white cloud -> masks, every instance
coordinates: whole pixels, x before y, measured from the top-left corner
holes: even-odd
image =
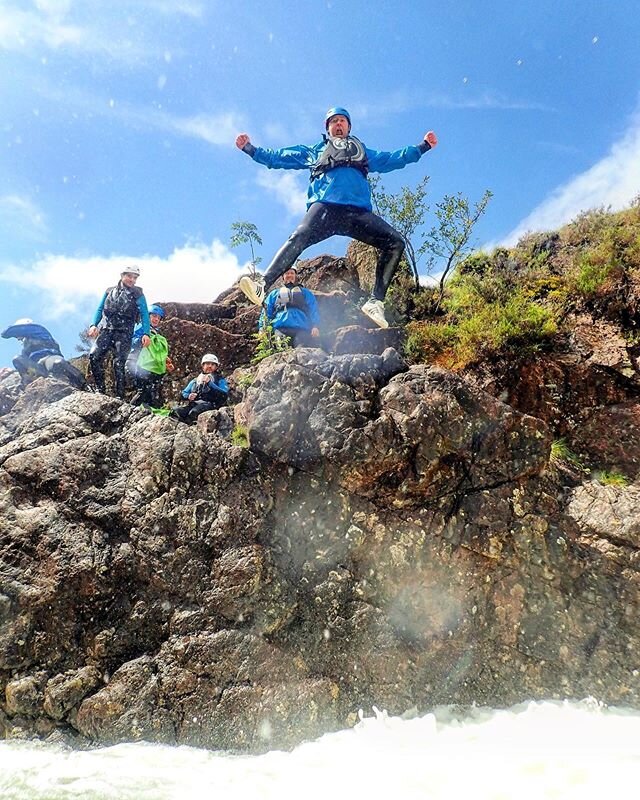
[[[47,15],[54,17],[62,17],[69,13],[72,4],[72,0],[35,0],[36,7]]]
[[[465,89],[452,95],[439,92],[419,92],[415,90],[400,90],[379,98],[374,102],[364,102],[354,103],[347,106],[351,114],[355,128],[360,120],[366,120],[369,125],[393,115],[424,109],[484,110],[488,109],[513,111],[553,111],[553,108],[540,103],[522,99],[513,99],[496,90],[485,90],[481,92]]]
[[[86,46],[88,35],[81,27],[63,23],[59,16],[47,13],[43,15],[30,11],[23,11],[0,4],[0,48],[11,50],[26,50],[31,48],[35,45],[43,45],[51,49],[56,49],[63,46],[69,46],[82,49]]]
[[[202,140],[212,145],[234,147],[236,135],[243,129],[245,122],[242,116],[232,111],[222,111],[216,114],[198,114],[188,117],[179,117],[168,113],[159,108],[138,106],[112,98],[108,100],[73,87],[67,87],[64,92],[47,84],[42,84],[39,89],[40,94],[52,102],[94,116],[99,116],[118,121],[134,129],[147,130],[158,130],[163,132]]]
[[[602,206],[617,210],[628,205],[640,191],[640,113],[638,113],[621,139],[612,145],[609,154],[585,172],[573,178],[557,188],[504,238],[500,244],[511,247],[527,232],[553,230],[569,222],[581,212]]]
[[[235,139],[242,126],[242,119],[230,111],[218,114],[201,114],[186,118],[173,117],[165,114],[157,115],[149,121],[153,124],[191,137],[202,139],[210,144],[234,146]]]
[[[138,0],[138,3],[158,12],[167,15],[181,15],[197,19],[203,18],[204,13],[204,7],[203,3],[192,0],[142,0]]]
[[[181,15],[198,20],[203,17],[203,4],[194,0],[136,0],[136,2],[106,3],[101,0],[84,0],[80,3],[72,0],[34,0],[34,8],[30,10],[17,9],[5,0],[0,0],[0,49],[19,51],[32,55],[39,55],[41,50],[58,50],[65,49],[79,54],[102,55],[113,60],[128,63],[159,56],[164,49],[144,43],[144,37],[136,36],[130,31],[130,22],[136,17],[146,23],[150,14]]]
[[[262,170],[258,173],[257,180],[258,185],[272,193],[277,201],[283,205],[291,216],[300,216],[306,212],[306,183],[303,187],[300,177],[290,172],[275,172]]]
[[[44,214],[33,201],[26,197],[15,195],[0,196],[0,228],[10,228],[13,234],[19,233],[29,238],[40,238],[47,232],[47,226]]]
[[[275,147],[281,147],[288,144],[291,137],[291,130],[287,125],[281,122],[268,122],[263,125],[263,134],[266,142],[275,143]],[[320,138],[318,135],[316,138]]]
[[[497,91],[489,90],[467,97],[459,95],[455,96],[433,93],[428,98],[424,105],[428,108],[453,109],[486,110],[484,109],[527,111],[540,111],[549,112],[555,109],[544,104],[528,100],[512,99]]]
[[[237,257],[220,241],[214,240],[211,245],[192,243],[176,249],[165,259],[153,255],[135,256],[120,255],[79,257],[48,254],[30,265],[10,265],[0,268],[0,282],[28,290],[34,298],[42,297],[43,317],[50,320],[81,312],[89,317],[106,288],[115,284],[124,268],[136,264],[141,270],[140,282],[148,302],[212,302],[218,294],[232,285],[247,267],[239,263]]]

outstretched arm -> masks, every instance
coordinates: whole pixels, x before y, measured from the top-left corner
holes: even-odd
[[[245,133],[240,133],[236,138],[235,143],[237,147],[252,156],[255,151],[255,147],[251,143],[249,135]]]
[[[428,144],[430,149],[432,149],[436,147],[438,143],[437,135],[432,131],[428,131],[424,137],[424,141]]]
[[[425,135],[422,141],[416,146],[410,146],[394,151],[377,151],[366,148],[369,168],[370,171],[384,173],[403,168],[408,164],[417,162],[423,154],[437,145],[438,141],[436,134],[432,131],[428,131]]]
[[[312,148],[302,145],[295,145],[279,149],[270,149],[259,147],[253,145],[248,134],[242,133],[236,137],[235,143],[237,147],[250,156],[253,160],[270,168],[283,169],[302,169],[309,168],[315,160],[316,156]]]

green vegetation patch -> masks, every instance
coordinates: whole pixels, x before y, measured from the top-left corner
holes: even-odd
[[[403,298],[403,305],[412,311],[407,329],[406,355],[413,362],[429,362],[456,369],[499,355],[524,355],[549,346],[551,338],[565,330],[565,324],[575,312],[606,316],[612,308],[618,317],[625,304],[629,305],[629,317],[633,316],[633,298],[640,295],[640,204],[638,200],[630,208],[615,213],[602,209],[587,212],[557,232],[528,234],[513,248],[498,248],[491,253],[480,251],[463,258],[446,284],[441,297],[433,290],[422,289],[416,294],[417,302],[409,303]],[[396,290],[398,295],[409,292],[409,287],[400,284]]]
[[[247,427],[240,425],[236,425],[231,433],[230,440],[232,445],[245,448],[249,448],[249,439]]]
[[[493,279],[489,276],[481,277],[474,272],[457,276],[450,283],[444,304],[445,316],[441,321],[411,323],[408,327],[408,335],[405,348],[407,356],[414,362],[429,361],[451,368],[462,368],[481,359],[513,349],[523,352],[537,349],[558,331],[555,310],[536,301],[525,286],[509,285],[504,281]]]

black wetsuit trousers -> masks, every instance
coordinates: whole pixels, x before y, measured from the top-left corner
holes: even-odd
[[[131,399],[131,405],[146,405],[155,408],[160,408],[162,404],[161,395],[161,385],[164,375],[151,372],[137,367],[135,378],[137,391]]]
[[[379,300],[384,300],[386,292],[398,266],[404,250],[404,241],[399,233],[382,219],[371,212],[357,206],[316,202],[311,206],[300,224],[276,254],[264,275],[266,290],[288,269],[292,266],[303,251],[308,247],[335,235],[347,236],[373,246],[379,250],[373,296]]]
[[[195,422],[198,416],[204,412],[217,409],[223,407],[226,403],[226,395],[216,402],[212,402],[200,400],[191,401],[188,405],[173,409],[172,414],[181,421],[189,424]]]
[[[113,351],[113,358],[115,385],[115,392],[118,397],[124,398],[125,388],[125,366],[131,347],[133,329],[120,330],[102,329],[99,334],[89,354],[89,359],[96,386],[100,392],[106,392],[104,363],[109,351]]]
[[[310,331],[298,328],[292,328],[283,327],[274,330],[275,335],[287,337],[291,340],[291,347],[314,347],[319,348],[321,346],[319,337],[312,337]]]

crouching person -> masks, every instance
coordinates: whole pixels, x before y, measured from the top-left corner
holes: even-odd
[[[138,361],[140,354],[143,349],[142,340],[145,334],[144,326],[142,322],[138,322],[134,329],[131,344],[131,349],[125,365],[125,376],[130,386],[137,386],[136,378],[138,369]],[[164,309],[158,304],[155,303],[148,307],[148,312],[150,324],[149,331],[150,338],[153,333],[159,333],[165,314]]]
[[[292,346],[319,347],[319,323],[320,319],[317,302],[313,293],[299,283],[296,267],[290,267],[283,275],[283,287],[272,290],[267,297],[259,321],[259,330],[264,331],[268,324],[272,326],[274,334],[278,337],[288,337],[291,341]]]
[[[138,350],[137,362],[134,371],[136,391],[131,400],[131,405],[142,405],[153,408],[158,408],[162,407],[161,392],[161,384],[166,373],[174,371],[174,366],[168,355],[169,348],[167,340],[153,325],[150,335],[150,344],[146,347]],[[152,321],[154,315],[150,314]]]
[[[202,371],[198,377],[191,380],[183,390],[182,395],[189,403],[185,406],[175,408],[171,415],[186,423],[193,423],[201,413],[219,408],[226,405],[229,388],[226,381],[219,372],[219,360],[216,355],[209,353],[203,356],[201,362]]]
[[[13,365],[20,375],[22,384],[26,385],[37,377],[53,377],[66,382],[74,388],[86,389],[86,381],[83,374],[63,357],[57,342],[46,328],[30,319],[24,318],[18,320],[1,333],[1,337],[6,338],[15,338],[22,343],[22,352],[13,359]]]

